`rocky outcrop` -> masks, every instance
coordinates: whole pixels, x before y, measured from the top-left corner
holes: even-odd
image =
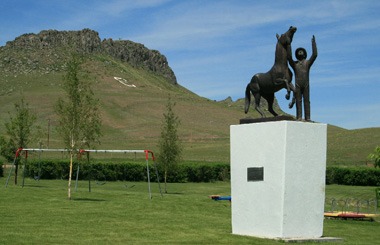
[[[68,31],[46,30],[42,31],[37,34],[24,34],[18,37],[13,41],[7,42],[5,48],[14,49],[35,50],[67,48],[73,48],[79,51],[89,53],[96,51],[100,51],[101,43],[98,33],[89,29],[84,29],[81,31]]]
[[[144,45],[130,41],[126,40],[121,40],[115,41],[111,39],[104,39],[101,44],[101,50],[105,53],[115,58],[119,59],[132,65],[136,67],[143,67],[149,70],[157,73],[165,77],[170,80],[173,84],[177,84],[174,73],[169,66],[166,57],[159,52],[159,51],[147,49]]]
[[[35,71],[50,72],[59,71],[65,69],[65,63],[72,52],[78,52],[82,54],[104,54],[128,63],[134,67],[140,67],[166,77],[171,84],[177,84],[175,74],[169,66],[166,57],[158,51],[147,49],[144,45],[130,41],[124,40],[119,40],[115,41],[111,39],[100,40],[98,32],[88,29],[84,29],[80,31],[68,31],[46,30],[36,34],[25,34],[18,37],[13,41],[7,42],[5,46],[0,47],[0,69],[6,72],[21,73],[27,73]]]

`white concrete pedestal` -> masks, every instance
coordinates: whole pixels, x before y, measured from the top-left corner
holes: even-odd
[[[325,124],[290,121],[269,122],[237,125],[232,125],[230,129],[231,139],[231,181],[232,213],[232,234],[270,238],[318,238],[322,236],[323,232],[326,156],[326,147],[327,125]]]

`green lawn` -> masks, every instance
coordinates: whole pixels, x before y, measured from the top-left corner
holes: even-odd
[[[231,208],[228,201],[213,201],[207,197],[213,194],[230,195],[230,182],[169,184],[168,193],[161,198],[157,183],[152,183],[152,200],[149,199],[148,186],[146,182],[108,182],[104,185],[98,185],[92,182],[92,192],[88,193],[88,182],[83,181],[79,183],[77,192],[73,192],[73,197],[71,201],[67,200],[67,181],[61,180],[44,180],[36,181],[26,178],[25,187],[16,186],[12,183],[5,189],[5,178],[0,178],[0,244],[145,244],[149,243],[164,244],[278,244],[282,242],[248,237],[231,235]],[[340,237],[344,239],[344,244],[375,244],[380,242],[380,222],[332,220],[325,220],[324,229],[324,236]],[[325,196],[341,198],[360,195],[360,198],[373,198],[374,192],[374,187],[351,187],[334,185],[327,187]]]

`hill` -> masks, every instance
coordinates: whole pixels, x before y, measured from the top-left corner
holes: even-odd
[[[200,97],[179,84],[165,56],[158,51],[148,49],[143,45],[131,41],[106,39],[101,41],[97,32],[87,29],[79,31],[57,31],[53,30],[43,31],[37,34],[24,34],[0,48],[0,132],[4,132],[4,121],[9,119],[8,112],[12,112],[15,103],[23,96],[37,116],[42,132],[40,136],[43,147],[61,148],[62,144],[55,130],[57,122],[54,107],[58,97],[63,97],[62,83],[65,72],[65,64],[73,52],[82,54],[85,59],[80,77],[91,82],[96,97],[100,99],[100,106],[103,125],[103,135],[99,149],[149,149],[157,152],[157,144],[166,103],[169,93],[176,103],[174,110],[181,120],[179,131],[184,147],[184,159],[190,161],[212,161],[229,162],[229,125],[239,124],[239,119],[245,117],[242,99],[235,102],[229,99],[219,102]],[[328,161],[334,164],[364,161],[366,156],[371,152],[379,141],[380,128],[360,130],[347,130],[329,125],[328,138],[329,145],[328,154]],[[258,117],[257,113],[251,110],[250,117]],[[37,142],[31,147],[40,147]],[[357,144],[357,139],[362,140],[361,144]]]

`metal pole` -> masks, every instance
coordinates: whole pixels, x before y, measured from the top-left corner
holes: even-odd
[[[16,152],[15,157],[13,163],[11,167],[11,170],[9,172],[5,187],[7,188],[9,180],[11,175],[17,159],[18,157],[18,152]]]
[[[88,177],[89,177],[88,181],[89,185],[89,192],[91,192],[91,174],[92,168],[90,164],[90,158],[89,156],[90,152],[86,152],[87,156],[87,161],[89,168],[90,168]]]
[[[77,192],[78,182],[79,173],[80,169],[80,165],[78,161],[77,171],[76,176],[75,191],[76,192]]]
[[[23,170],[23,174],[22,187],[24,187],[25,177],[26,165],[28,154],[28,152],[24,153],[27,154],[25,156],[23,168],[25,168]]]
[[[146,161],[147,167],[147,171],[148,183],[149,197],[151,200],[152,198],[151,192],[150,181],[150,176],[149,169],[148,158]]]
[[[41,152],[39,152],[38,165],[38,182],[40,180],[41,176]]]

